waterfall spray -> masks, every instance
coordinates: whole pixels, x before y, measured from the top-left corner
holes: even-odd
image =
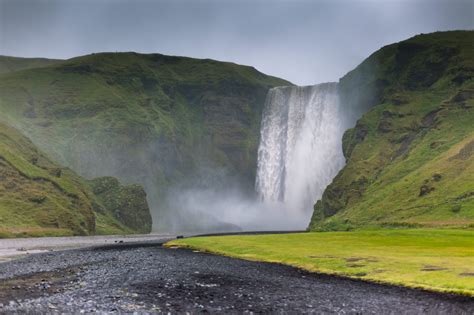
[[[346,127],[343,122],[348,113],[340,109],[337,83],[326,83],[318,85],[303,87],[280,87],[271,89],[268,93],[262,117],[256,181],[256,190],[260,200],[248,195],[233,179],[226,176],[226,172],[215,167],[202,169],[205,176],[197,176],[199,183],[191,183],[186,187],[178,187],[167,195],[170,209],[180,209],[181,213],[177,220],[175,230],[192,231],[285,230],[306,229],[312,213],[313,204],[320,198],[324,190],[345,163],[342,151],[342,136]],[[187,227],[183,223],[184,219],[188,223]],[[167,224],[172,228],[172,222]]]
[[[332,180],[345,163],[342,151],[342,136],[345,129],[340,118],[339,100],[337,83],[325,83],[320,85],[301,87],[278,87],[270,90],[267,97],[262,118],[256,182],[256,190],[263,203],[284,205],[290,212],[308,217],[311,215],[313,205],[321,196],[325,188]]]

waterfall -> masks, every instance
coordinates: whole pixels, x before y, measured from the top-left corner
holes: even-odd
[[[314,203],[320,198],[324,190],[345,163],[342,151],[342,136],[345,129],[340,118],[339,100],[337,83],[326,83],[318,85],[301,87],[282,87],[272,88],[268,93],[263,112],[256,179],[256,191],[263,202],[269,204],[273,203],[283,205],[292,213],[301,214],[307,218],[311,215]]]

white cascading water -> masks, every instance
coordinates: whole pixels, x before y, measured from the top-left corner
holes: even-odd
[[[278,204],[291,213],[301,216],[305,225],[311,215],[314,203],[321,197],[324,190],[343,166],[345,162],[342,151],[342,137],[345,128],[340,118],[339,101],[337,83],[326,83],[318,85],[301,87],[282,87],[272,88],[268,93],[263,113],[261,128],[261,135],[258,153],[258,161],[256,181],[256,190],[262,201],[267,204]]]

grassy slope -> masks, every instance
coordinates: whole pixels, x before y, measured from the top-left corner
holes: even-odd
[[[132,229],[121,224],[109,207],[104,206],[101,200],[95,196],[87,182],[68,169],[63,168],[52,162],[44,155],[26,138],[16,130],[0,123],[0,237],[41,236],[107,234],[134,233]],[[142,201],[146,202],[142,195]]]
[[[264,75],[252,68],[229,63],[159,55],[143,55],[132,53],[102,53],[72,59],[58,65],[17,72],[4,76],[0,80],[0,106],[16,125],[26,124],[21,128],[29,130],[33,140],[62,160],[86,172],[89,166],[75,160],[81,158],[74,149],[82,145],[91,146],[91,136],[99,144],[105,144],[112,150],[113,146],[135,145],[137,140],[142,143],[161,140],[170,152],[168,154],[176,157],[183,168],[192,164],[196,149],[205,145],[203,138],[209,142],[213,159],[248,173],[253,172],[254,157],[257,146],[260,110],[268,88],[289,83],[282,80]],[[54,136],[62,145],[52,145],[49,136]],[[75,157],[67,156],[72,145]]]
[[[202,237],[170,241],[167,246],[182,246],[243,259],[282,263],[312,271],[345,276],[353,278],[445,292],[452,292],[474,296],[474,256],[474,231],[432,230],[391,230],[313,233],[274,235]]]
[[[6,56],[0,56],[0,75],[8,73],[26,69],[43,67],[55,64],[61,62],[62,60],[51,59],[41,58],[22,58]]]
[[[101,53],[76,58],[51,66],[20,71],[0,76],[0,109],[4,115],[0,118],[13,125],[29,136],[36,145],[62,164],[70,167],[85,177],[104,176],[114,176],[126,181],[145,185],[151,206],[157,208],[161,206],[160,192],[164,187],[188,178],[200,165],[202,161],[210,161],[212,168],[223,166],[232,173],[241,175],[251,188],[255,171],[261,110],[269,87],[291,84],[286,81],[265,75],[250,67],[217,61],[167,56],[157,54],[145,55],[133,53]]]
[[[326,190],[321,201],[316,204],[310,228],[328,230],[370,225],[404,226],[466,226],[474,223],[474,66],[474,32],[445,32],[418,36],[403,42],[385,47],[370,57],[361,65],[341,80],[342,100],[353,106],[375,106],[358,121],[356,127],[345,133],[344,148],[347,164]],[[354,102],[354,94],[348,91],[356,91],[369,96]]]

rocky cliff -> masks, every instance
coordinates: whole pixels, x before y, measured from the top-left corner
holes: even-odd
[[[32,142],[22,135],[16,130],[4,124],[0,124],[0,237],[78,235],[148,232],[151,230],[151,221],[144,191],[141,187],[120,185],[116,179],[96,179],[90,183],[69,169],[60,166],[53,162],[34,146]],[[99,183],[112,182],[114,183],[101,188]],[[112,205],[109,200],[115,200]]]
[[[114,176],[128,183],[144,184],[156,223],[163,221],[164,212],[174,213],[177,209],[164,205],[165,192],[168,188],[194,179],[203,169],[224,170],[249,190],[253,190],[261,113],[267,91],[271,87],[291,84],[286,81],[265,75],[253,68],[224,62],[151,54],[147,55],[132,53],[101,53],[76,58],[43,66],[0,74],[0,109],[3,115],[2,119],[13,125],[31,138],[33,142],[57,161],[71,168],[85,177]]]
[[[384,47],[372,55],[359,66],[340,80],[340,91],[342,106],[353,114],[352,119],[366,112],[357,122],[354,128],[348,130],[343,137],[343,149],[347,164],[325,191],[321,200],[316,203],[310,226],[311,230],[349,229],[360,226],[466,226],[474,223],[474,68],[474,31],[453,31],[419,35],[405,41]]]

